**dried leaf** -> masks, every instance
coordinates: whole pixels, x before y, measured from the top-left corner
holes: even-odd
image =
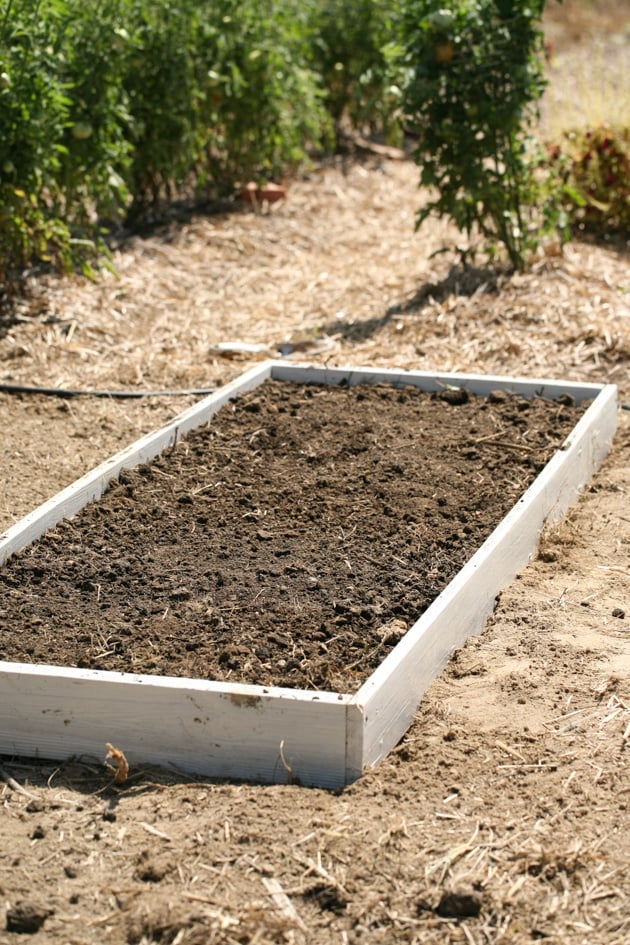
[[[106,743],[106,747],[108,751],[104,761],[105,766],[115,773],[115,783],[119,784],[123,784],[127,779],[129,769],[129,765],[123,752],[115,747],[110,743]],[[110,764],[110,760],[114,763]]]

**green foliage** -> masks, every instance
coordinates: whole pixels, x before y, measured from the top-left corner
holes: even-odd
[[[321,78],[326,106],[337,128],[345,121],[357,128],[368,127],[371,132],[383,132],[388,138],[396,135],[399,130],[398,107],[400,99],[399,76],[400,47],[399,42],[399,29],[402,0],[356,0],[350,3],[345,0],[311,0],[310,14],[311,44],[311,58],[314,68]]]
[[[129,6],[126,0],[65,0],[58,31],[60,73],[70,103],[62,139],[59,183],[63,197],[59,212],[73,228],[88,228],[101,217],[111,220],[118,216],[130,196],[124,180],[131,159],[131,144],[128,138],[128,99],[124,86],[128,41],[128,31],[118,24],[123,22]]]
[[[301,163],[306,158],[306,148],[326,136],[328,124],[316,78],[307,65],[306,36],[299,20],[297,5],[289,0],[279,3],[272,0],[260,0],[244,4],[241,0],[222,0],[222,15],[212,37],[204,62],[207,78],[204,93],[206,134],[203,143],[208,172],[213,180],[227,189],[238,179],[245,180],[252,176],[272,178]],[[214,10],[217,4],[210,0],[209,4]]]
[[[563,204],[571,229],[575,232],[588,232],[600,237],[619,234],[626,235],[630,232],[630,129],[615,129],[605,125],[589,130],[580,130],[566,133],[560,143],[549,147],[549,165],[552,173],[559,182],[563,198]]]
[[[111,37],[124,0],[106,6],[91,0],[6,0],[0,7],[0,275],[6,295],[16,272],[33,260],[47,262],[63,270],[78,268],[90,276],[91,263],[101,249],[97,217],[116,213],[128,198],[120,172],[129,150],[120,123],[124,113]]]
[[[542,162],[531,132],[544,82],[541,64],[541,0],[256,0],[0,0],[0,280],[5,292],[12,275],[35,260],[90,273],[90,261],[98,255],[102,226],[140,217],[157,203],[179,196],[210,198],[228,195],[252,177],[260,182],[285,175],[313,150],[332,146],[331,130],[352,126],[391,137],[399,129],[402,100],[406,125],[417,137],[421,182],[436,194],[419,216],[419,225],[432,213],[448,217],[470,236],[480,232],[490,253],[503,246],[513,266],[522,267],[542,236],[558,225],[562,211],[583,228],[628,228],[628,133],[602,129],[564,139],[555,162]]]
[[[140,0],[130,0],[126,24],[130,35],[124,77],[124,88],[128,97],[130,116],[128,132],[133,147],[129,178],[129,185],[134,201],[134,215],[149,203],[157,201],[164,192],[168,198],[196,164],[198,157],[195,134],[199,106],[200,90],[196,88],[193,4],[188,0],[160,0],[152,5]]]
[[[134,218],[162,199],[169,199],[185,190],[221,196],[232,192],[236,181],[255,175],[273,176],[304,160],[306,145],[325,134],[326,120],[316,80],[305,64],[304,34],[296,26],[292,2],[273,0],[153,0],[121,0],[107,8],[98,0],[68,0],[81,9],[71,32],[74,70],[71,79],[73,99],[86,114],[78,114],[69,136],[79,130],[81,143],[68,148],[72,166],[82,171],[89,190],[100,197],[96,211],[106,211],[108,196],[120,207],[125,193],[133,197],[129,215]],[[91,43],[80,42],[84,23],[91,32]]]
[[[482,236],[491,255],[502,244],[513,267],[524,268],[528,253],[536,247],[541,237],[557,224],[557,203],[553,188],[538,173],[541,159],[530,132],[536,115],[536,104],[545,86],[541,62],[542,38],[540,22],[545,0],[455,0],[410,0],[406,7],[403,30],[408,74],[404,103],[406,125],[419,137],[415,157],[421,168],[421,184],[437,189],[437,195],[419,215],[418,226],[432,213],[449,218],[470,237],[477,230]]]
[[[63,265],[68,263],[69,231],[62,221],[50,221],[47,209],[59,194],[58,176],[63,152],[61,143],[70,105],[59,69],[59,49],[54,43],[59,21],[59,5],[55,3],[15,3],[8,0],[0,7],[0,279],[4,282],[14,267],[25,264],[34,254],[43,259],[54,257]]]
[[[76,264],[85,269],[91,240],[99,236],[101,224],[140,214],[156,201],[182,193],[231,194],[238,181],[278,175],[302,161],[311,145],[326,140],[329,124],[317,78],[310,65],[309,34],[298,0],[32,0],[0,0],[0,276],[1,280],[33,259],[48,260],[67,269]]]

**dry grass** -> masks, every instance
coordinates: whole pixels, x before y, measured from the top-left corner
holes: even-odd
[[[554,50],[558,52],[578,46],[586,46],[595,38],[605,35],[622,37],[630,32],[630,10],[624,0],[550,0],[545,6],[543,21],[547,40],[551,42]]]
[[[541,129],[546,140],[558,140],[565,132],[604,125],[623,128],[630,127],[630,30],[626,33],[598,37],[586,46],[577,46],[553,54],[548,68],[550,83],[548,91],[543,101]]]
[[[439,222],[414,234],[414,214],[420,202],[416,167],[406,162],[381,162],[377,165],[326,168],[291,186],[288,201],[263,216],[247,211],[201,219],[129,243],[115,254],[116,277],[106,272],[99,283],[49,279],[38,288],[45,297],[42,316],[25,318],[7,333],[0,350],[4,379],[61,387],[168,387],[211,386],[233,377],[248,360],[289,351],[292,358],[349,363],[367,361],[431,369],[550,375],[625,383],[625,365],[629,354],[628,317],[630,294],[627,260],[622,252],[574,243],[561,253],[552,245],[527,274],[510,276],[483,269],[459,270],[450,255],[433,257],[436,250],[457,240],[457,234]],[[480,329],[461,342],[462,326],[475,321]],[[257,353],[239,348],[242,343],[255,346]]]
[[[550,85],[542,107],[542,133],[547,140],[558,140],[565,132],[605,124],[627,128],[630,123],[630,6],[617,0],[565,0],[564,4],[548,3],[545,12],[545,34],[551,49],[548,73]]]

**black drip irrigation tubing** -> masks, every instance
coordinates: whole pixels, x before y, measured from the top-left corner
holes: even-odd
[[[12,394],[24,394],[50,396],[55,396],[60,398],[89,397],[120,399],[131,399],[162,396],[192,396],[207,395],[215,392],[216,388],[171,389],[157,390],[114,390],[53,388],[23,385],[0,382],[0,392]],[[620,402],[618,406],[623,410],[630,410],[630,402]]]
[[[0,382],[0,392],[12,394],[22,394],[52,396],[66,399],[78,397],[90,397],[120,399],[127,399],[162,396],[176,396],[207,395],[215,392],[216,388],[176,389],[154,390],[121,390],[75,389],[53,388],[4,383]]]

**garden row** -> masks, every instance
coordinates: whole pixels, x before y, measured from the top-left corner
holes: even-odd
[[[342,126],[402,137],[403,128],[415,142],[422,182],[437,189],[428,210],[450,216],[466,233],[478,229],[489,244],[501,244],[517,266],[546,229],[562,225],[562,203],[610,216],[608,196],[591,180],[594,201],[571,177],[577,161],[556,150],[541,180],[539,155],[527,145],[528,120],[543,89],[541,16],[545,0],[457,0],[215,0],[0,0],[0,294],[6,294],[12,276],[32,260],[48,261],[61,268],[88,267],[99,235],[109,226],[138,221],[151,207],[178,196],[206,200],[232,195],[239,183],[285,175],[310,156],[334,149]],[[628,212],[628,140],[605,133],[608,144],[596,156],[618,163],[601,171],[605,179],[627,175],[620,213]]]

